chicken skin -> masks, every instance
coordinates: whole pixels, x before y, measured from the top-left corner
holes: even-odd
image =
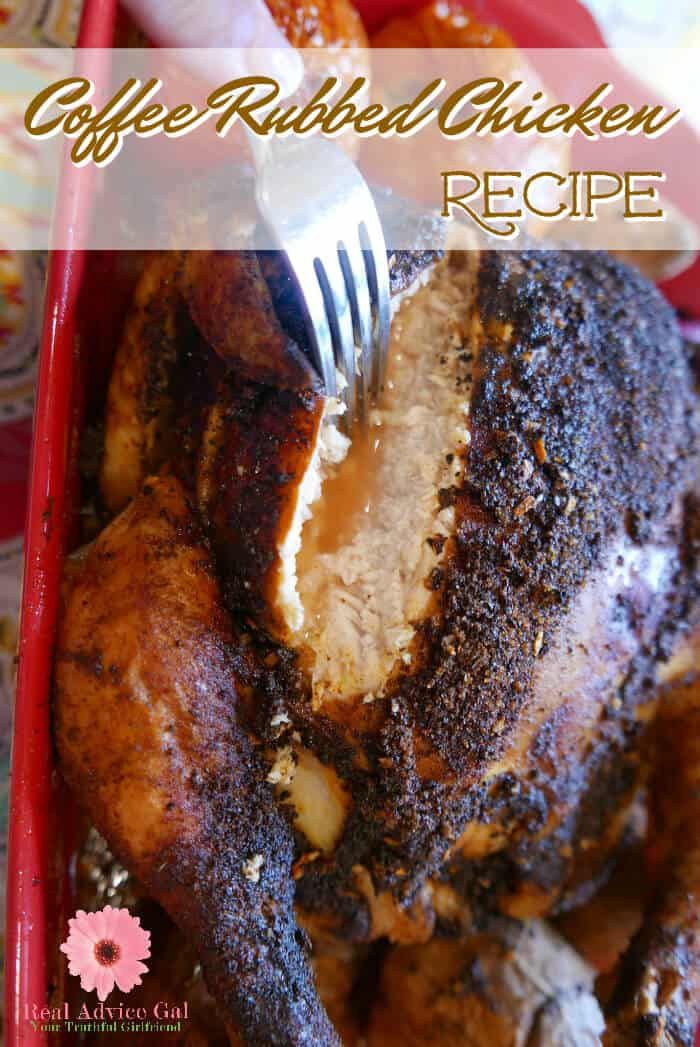
[[[132,503],[98,539],[66,604],[57,665],[57,725],[62,764],[115,848],[203,952],[210,990],[250,1042],[298,1042],[307,1018],[318,1042],[332,1036],[293,938],[292,895],[303,927],[360,947],[379,940],[416,947],[441,934],[476,934],[491,919],[538,920],[584,903],[606,879],[641,787],[658,792],[664,751],[675,754],[673,805],[656,804],[667,847],[666,870],[609,1009],[609,1043],[689,1043],[699,1006],[693,899],[699,887],[694,843],[680,862],[677,848],[693,838],[689,804],[697,771],[693,701],[674,713],[657,688],[657,671],[697,604],[697,419],[690,369],[672,311],[641,276],[603,254],[486,252],[391,256],[394,315],[387,390],[372,416],[369,440],[349,442],[342,431],[342,406],[303,380],[294,292],[273,256],[211,256],[207,266],[183,257],[176,276],[175,306],[190,348],[169,356],[154,327],[140,340],[143,373],[159,373],[184,454],[164,448],[128,473]],[[300,979],[295,996],[276,997],[268,967],[250,980],[244,1006],[225,975],[241,960],[228,954],[187,891],[187,905],[167,877],[203,877],[192,856],[198,849],[239,881],[226,909],[242,943],[263,932],[246,905],[251,886],[239,869],[261,855],[261,885],[274,868],[282,937],[270,942],[286,979]],[[187,758],[209,784],[199,800],[182,786],[170,796],[173,775],[152,705],[133,707],[146,722],[136,765],[124,741],[118,792],[110,782],[107,712],[98,733],[86,709],[114,710],[120,686],[103,668],[129,661],[133,703],[145,692],[209,724],[206,742]],[[232,653],[212,670],[190,637],[173,651],[153,643],[163,604],[185,600],[206,636],[220,621]],[[275,819],[284,848],[231,833],[224,851],[201,837],[230,805],[249,819]],[[211,586],[208,604],[187,595],[191,571],[167,572],[168,557],[150,555],[151,529],[173,559],[192,557],[193,534]],[[137,433],[147,417],[124,410],[119,385],[121,343],[107,406],[106,433],[114,453],[126,418]],[[207,302],[226,300],[227,317],[237,315],[227,285],[245,288],[246,310],[260,309],[260,325],[204,319]],[[216,814],[200,818],[189,850],[168,832],[206,797]],[[136,847],[138,838],[164,841],[165,871]],[[100,476],[107,509],[121,504],[113,494],[115,469]],[[179,505],[170,528],[157,512],[157,499]],[[235,751],[236,773],[221,773],[220,749]],[[156,807],[132,810],[132,796],[146,790]],[[204,695],[194,684],[214,673],[220,683]],[[273,332],[270,359],[261,351],[260,331]],[[130,809],[144,832],[124,832]],[[140,680],[156,666],[159,687]],[[279,384],[265,371],[278,360]],[[271,1003],[255,1012],[254,997]]]
[[[175,478],[152,478],[128,508],[101,534],[75,571],[68,592],[57,645],[55,687],[55,731],[63,772],[98,826],[150,896],[158,900],[197,948],[209,987],[232,1030],[243,1028],[249,1044],[334,1044],[339,1042],[317,997],[293,912],[292,835],[273,800],[265,769],[237,719],[238,693],[234,634],[223,606],[210,554],[185,493]]]
[[[593,972],[568,944],[550,928],[536,920],[526,924],[493,918],[487,930],[458,939],[436,939],[421,946],[401,946],[390,952],[383,966],[377,1001],[371,1015],[368,1040],[369,1047],[518,1047],[595,1047],[605,1024],[593,992]]]
[[[112,371],[105,417],[105,445],[100,470],[102,488],[107,506],[113,514],[123,508],[135,494],[144,478],[174,450],[175,402],[171,385],[184,349],[192,334],[180,290],[179,274],[182,262],[178,253],[154,255],[149,261],[138,283]]]
[[[674,314],[651,284],[604,253],[400,251],[389,256],[393,317],[387,381],[365,436],[345,436],[341,401],[326,397],[311,367],[298,291],[276,252],[170,252],[147,257],[114,359],[105,408],[99,485],[104,531],[69,563],[56,649],[54,700],[55,734],[63,775],[147,899],[156,899],[196,954],[232,1045],[351,1045],[691,1047],[700,1009],[700,651],[687,645],[666,665],[682,630],[697,621],[700,538],[697,402]],[[593,996],[593,972],[543,920],[586,904],[609,876],[643,793],[647,792],[655,888],[603,1016]],[[367,75],[367,33],[349,0],[267,0],[274,18],[294,46],[355,47],[354,70]],[[372,40],[382,46],[504,46],[510,39],[451,0],[390,20]],[[372,998],[356,1005],[371,977]]]
[[[432,267],[428,282],[398,309],[394,360],[403,359],[408,380],[394,373],[404,411],[382,405],[374,458],[351,451],[326,473],[320,500],[309,506],[297,560],[298,588],[306,620],[293,636],[272,633],[297,653],[296,663],[280,657],[267,717],[286,716],[287,733],[267,730],[261,704],[260,733],[305,768],[311,751],[328,779],[353,801],[335,806],[336,826],[308,824],[308,849],[325,851],[320,837],[338,839],[332,862],[309,862],[297,888],[301,903],[334,911],[344,932],[360,939],[383,936],[404,942],[428,937],[438,916],[429,894],[446,879],[461,898],[523,919],[579,904],[604,876],[632,799],[648,772],[648,726],[654,716],[654,670],[692,601],[694,548],[689,531],[694,510],[686,497],[693,483],[693,403],[688,368],[671,313],[645,281],[604,256],[484,254],[477,267],[458,256]],[[251,551],[245,571],[289,542],[283,522],[275,540],[261,524],[274,518],[277,495],[304,497],[304,475],[281,468],[277,492],[260,484],[271,475],[268,454],[281,430],[277,413],[287,393],[266,399],[269,424],[227,442],[215,490],[219,500],[244,487],[248,518],[231,516]],[[269,617],[250,574],[240,573],[237,608],[270,632]],[[241,385],[225,425],[234,434],[248,394]],[[352,501],[353,469],[361,476],[359,511]],[[279,790],[295,806],[295,774]],[[314,468],[314,442],[305,443],[309,470]],[[298,441],[299,427],[290,423],[288,449]]]
[[[650,1045],[693,1043],[700,982],[700,631],[693,646],[682,649],[679,658],[673,660],[664,675],[666,679],[653,729],[652,832],[656,886],[650,900],[647,919],[630,947],[610,1010],[610,1020],[604,1042],[609,1047],[637,1042]]]

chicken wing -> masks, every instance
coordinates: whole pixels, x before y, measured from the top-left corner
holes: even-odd
[[[181,256],[175,252],[157,254],[148,259],[137,286],[134,298],[116,354],[109,385],[105,415],[104,451],[100,472],[100,487],[105,504],[112,514],[118,512],[134,497],[146,476],[155,471],[171,455],[176,444],[177,419],[175,411],[175,395],[172,387],[181,353],[192,337],[180,291]]]

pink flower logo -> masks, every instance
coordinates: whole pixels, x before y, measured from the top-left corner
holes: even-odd
[[[75,917],[69,920],[69,937],[59,948],[68,957],[70,975],[80,976],[82,988],[87,991],[96,990],[100,1001],[104,1002],[116,984],[121,991],[128,992],[141,983],[141,975],[149,970],[141,960],[150,957],[150,933],[141,928],[139,918],[133,916],[125,909],[114,909],[109,905],[100,911],[91,913],[79,909]]]

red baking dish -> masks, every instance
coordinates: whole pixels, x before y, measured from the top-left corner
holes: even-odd
[[[50,259],[39,371],[25,545],[26,552],[12,765],[7,903],[5,1010],[7,1046],[46,1043],[46,1034],[33,1030],[28,1020],[33,1005],[45,1006],[48,988],[66,967],[55,947],[71,909],[71,805],[54,770],[50,722],[50,681],[53,640],[64,554],[69,545],[79,503],[76,466],[77,444],[85,402],[104,382],[98,349],[112,339],[119,310],[107,259],[89,259],[83,251],[56,251]],[[601,36],[590,15],[574,0],[534,6],[526,0],[472,0],[470,6],[479,17],[502,25],[522,46],[541,47],[602,46]],[[108,48],[113,41],[117,0],[86,0],[79,40],[81,47]],[[356,0],[370,29],[398,10],[420,6],[420,0]],[[77,214],[88,206],[86,175],[81,171],[64,196]]]
[[[61,251],[50,257],[40,354],[25,540],[25,558],[11,774],[7,884],[5,1014],[7,1044],[43,1043],[46,1037],[33,1031],[24,1016],[33,1003],[45,1004],[49,974],[47,943],[60,915],[59,878],[51,875],[52,859],[64,853],[57,829],[66,809],[53,770],[49,706],[52,646],[63,559],[76,500],[74,489],[76,472],[71,459],[79,415],[81,383],[75,350],[78,306],[86,259],[83,251]],[[108,48],[113,39],[117,0],[92,0],[86,3],[79,36],[81,47]],[[65,198],[79,208],[87,205],[78,185],[66,186]]]

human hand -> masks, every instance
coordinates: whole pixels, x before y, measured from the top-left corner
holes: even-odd
[[[291,94],[297,87],[303,75],[301,56],[289,45],[284,34],[277,26],[264,0],[123,0],[123,6],[151,40],[163,47],[176,48],[201,48],[238,49],[237,54],[225,57],[222,49],[212,61],[216,69],[216,80],[223,80],[247,73],[241,50],[270,49],[267,72],[278,81],[283,95]]]

